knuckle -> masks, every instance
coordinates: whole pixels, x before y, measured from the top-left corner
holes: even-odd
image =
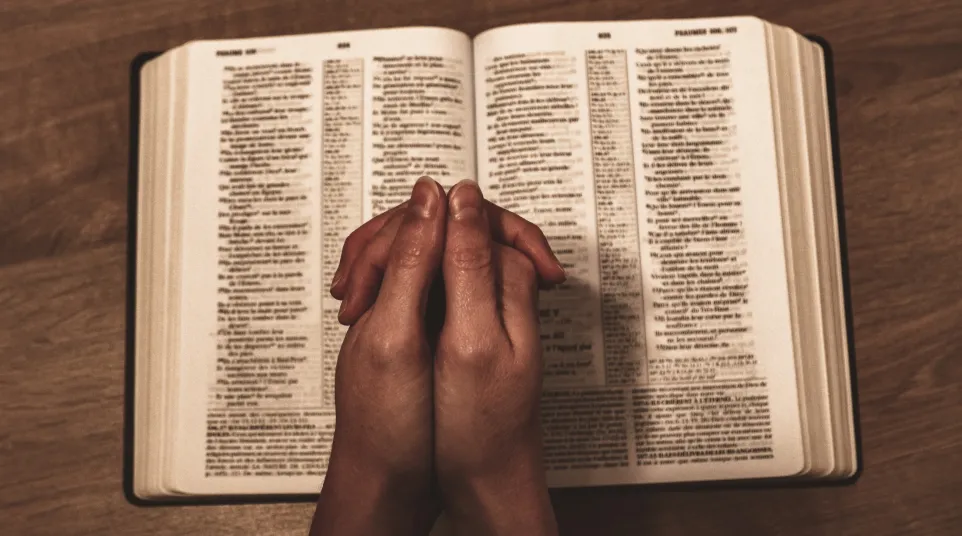
[[[388,333],[380,334],[374,337],[367,337],[364,342],[364,353],[370,365],[377,369],[386,369],[391,367],[395,364],[403,362],[402,356],[416,350],[418,346],[418,340],[406,330],[392,330]]]
[[[448,250],[446,256],[446,260],[452,267],[463,270],[479,271],[489,269],[492,263],[492,253],[490,247],[466,247],[462,246]]]
[[[506,384],[517,387],[534,382],[540,382],[542,373],[542,362],[540,349],[535,349],[528,347],[520,347],[516,345],[514,349],[507,358],[499,362],[498,375]]]
[[[344,243],[342,247],[342,253],[346,255],[351,253],[357,250],[360,246],[360,238],[358,234],[358,229],[349,234]]]
[[[423,264],[426,254],[426,248],[416,245],[405,245],[402,247],[396,247],[391,256],[391,263],[400,268],[409,268],[418,266]]]
[[[465,337],[450,337],[441,344],[443,350],[442,357],[445,364],[461,367],[469,367],[473,369],[481,369],[493,367],[496,363],[499,353],[497,345],[478,337]]]
[[[409,350],[413,342],[413,337],[409,334],[407,330],[391,330],[389,333],[381,334],[373,338],[372,344],[375,353],[379,355],[391,357]]]
[[[547,244],[548,242],[547,238],[543,231],[539,227],[534,224],[528,224],[531,226],[528,227],[531,240],[537,244]]]
[[[541,228],[537,226],[534,226],[536,230],[537,236],[542,242],[547,243],[548,243],[548,241],[547,236],[546,236]]]
[[[482,383],[495,384],[504,392],[511,392],[531,384],[540,378],[540,361],[534,356],[518,353],[506,344],[489,345],[479,344],[474,345],[462,343],[439,354],[437,365],[443,376],[451,373],[467,375]]]
[[[531,359],[526,359],[516,355],[510,359],[501,364],[499,371],[501,376],[507,384],[513,385],[518,389],[524,391],[531,390],[521,386],[534,382],[542,377],[538,362]]]

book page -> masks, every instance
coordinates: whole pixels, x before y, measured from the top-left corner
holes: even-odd
[[[763,22],[753,17],[670,21],[533,24],[491,30],[475,39],[479,180],[489,198],[540,225],[569,273],[569,283],[541,295],[545,374],[542,418],[551,486],[568,486],[751,478],[794,475],[804,467],[796,383]]]
[[[364,221],[409,197],[411,185],[425,172],[448,186],[475,173],[471,47],[468,37],[450,29],[412,28],[189,44],[189,108],[183,215],[186,232],[183,240],[180,392],[174,453],[175,489],[195,493],[312,493],[320,490],[334,429],[334,369],[345,329],[336,322],[338,303],[327,293],[345,238]]]

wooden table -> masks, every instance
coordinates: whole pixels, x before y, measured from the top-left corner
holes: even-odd
[[[7,0],[0,5],[0,404],[0,530],[5,534],[305,534],[312,504],[211,507],[139,508],[127,504],[121,490],[128,113],[128,64],[138,51],[170,48],[191,39],[280,34],[421,24],[448,26],[471,33],[502,24],[551,20],[618,19],[753,14],[829,39],[834,46],[866,468],[858,485],[839,488],[673,492],[641,490],[557,493],[556,506],[564,534],[618,535],[693,534],[956,534],[962,527],[962,231],[962,6],[958,0],[887,1],[821,0],[807,3],[765,0],[644,2],[633,0],[489,0],[485,1],[385,0],[375,4],[270,0],[39,1]]]

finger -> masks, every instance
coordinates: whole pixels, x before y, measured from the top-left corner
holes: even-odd
[[[477,185],[470,181],[461,181],[448,194],[448,216],[445,246],[442,267],[446,298],[445,324],[454,324],[455,329],[466,328],[466,333],[474,329],[490,328],[495,324],[500,324],[496,296],[491,233],[482,195]]]
[[[506,332],[514,347],[525,347],[540,346],[540,328],[538,302],[538,274],[532,261],[524,254],[517,250],[507,246],[497,245],[495,249],[495,265],[498,272],[498,295],[500,299],[501,312]]]
[[[338,266],[333,276],[330,290],[331,296],[343,301],[347,287],[347,274],[351,273],[351,266],[372,238],[389,221],[392,216],[405,207],[405,202],[373,218],[351,233],[346,240],[342,249]]]
[[[406,209],[389,253],[383,280],[374,305],[374,313],[389,318],[406,326],[423,325],[429,294],[433,280],[440,266],[444,246],[446,207],[443,188],[429,177],[421,177],[414,186],[412,196]]]
[[[363,249],[350,266],[349,272],[343,277],[344,287],[338,321],[345,325],[353,325],[375,302],[389,257],[391,247],[405,214],[403,209],[394,212],[386,222],[369,240]]]
[[[559,284],[564,282],[566,278],[565,270],[554,253],[545,236],[539,227],[520,216],[489,202],[486,202],[487,213],[491,223],[492,236],[496,241],[511,246],[527,255],[534,264],[538,274],[545,283],[554,284]]]

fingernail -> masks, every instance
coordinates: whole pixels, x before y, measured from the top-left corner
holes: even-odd
[[[409,208],[412,212],[421,217],[426,218],[432,217],[437,212],[440,200],[439,190],[435,181],[427,176],[423,176],[417,180],[412,192],[411,204]]]
[[[459,218],[466,218],[478,215],[482,206],[483,198],[479,188],[475,182],[470,180],[462,180],[452,188],[449,194],[449,207],[454,217]]]

